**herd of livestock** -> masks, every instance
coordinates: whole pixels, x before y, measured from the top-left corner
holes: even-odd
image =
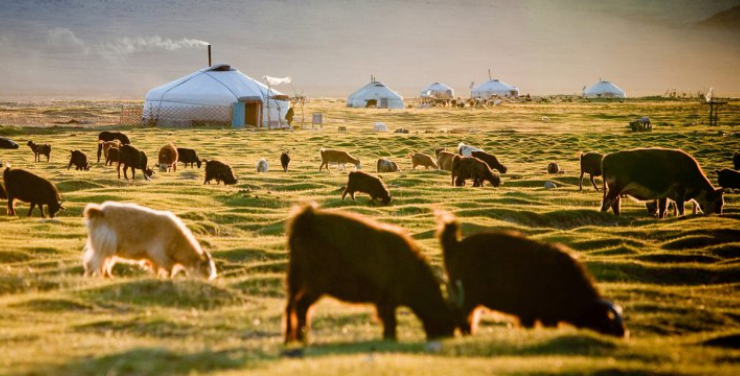
[[[476,308],[483,307],[517,316],[522,326],[554,326],[561,322],[619,337],[629,336],[619,306],[603,298],[596,288],[592,277],[565,246],[534,241],[514,232],[482,232],[462,238],[459,222],[449,213],[437,212],[437,236],[443,251],[446,280],[440,281],[414,240],[403,231],[357,214],[322,210],[308,203],[293,209],[286,226],[290,259],[287,272],[287,304],[285,312],[285,342],[306,341],[310,323],[308,311],[325,294],[347,302],[374,304],[383,326],[383,338],[396,339],[396,307],[406,306],[419,318],[429,339],[452,336],[457,328],[464,334],[473,334],[477,323]],[[89,234],[83,255],[85,275],[110,276],[115,262],[130,261],[158,275],[173,276],[181,271],[213,280],[217,274],[213,258],[201,246],[182,221],[170,212],[153,210],[134,204],[109,202],[87,205],[83,213]],[[670,204],[682,216],[686,202],[693,202],[695,211],[722,214],[725,188],[740,189],[740,153],[734,155],[734,169],[716,170],[721,188],[715,188],[692,156],[675,149],[643,148],[606,154],[590,153],[581,154],[580,190],[585,172],[598,192],[594,176],[603,176],[603,197],[601,209],[619,215],[621,198],[627,195],[647,203],[649,215],[664,217]],[[495,188],[502,184],[500,176],[508,171],[496,156],[462,142],[454,153],[441,148],[435,150],[435,157],[421,153],[409,154],[413,170],[418,166],[449,171],[452,186],[464,186],[469,179],[475,187],[488,182]],[[31,172],[6,166],[0,196],[8,199],[8,215],[15,215],[15,200],[30,202],[29,217],[37,205],[43,218],[45,205],[51,218],[62,208],[60,193],[52,182]],[[125,180],[129,168],[134,179],[137,168],[147,181],[154,174],[145,153],[132,145],[124,133],[105,131],[98,136],[97,159],[123,170]],[[379,176],[362,172],[360,160],[344,150],[322,149],[320,170],[333,164],[340,168],[352,163],[357,170],[350,172],[341,200],[360,191],[388,206],[392,195]],[[196,151],[167,143],[158,152],[157,165],[163,171],[176,170],[178,162],[198,168],[205,164],[205,183],[237,184],[237,178],[229,164],[198,158]],[[82,151],[72,150],[68,169],[88,170],[91,162]],[[50,159],[51,145],[27,141],[35,160]],[[383,157],[375,163],[378,174],[399,171],[398,163]],[[286,173],[291,157],[284,151],[279,158]],[[12,140],[0,138],[0,147],[19,148]],[[267,172],[268,162],[260,158],[256,171]],[[556,173],[560,168],[552,163],[547,172]]]

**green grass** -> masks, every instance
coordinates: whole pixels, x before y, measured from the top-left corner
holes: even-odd
[[[233,165],[240,182],[232,187],[202,185],[203,170],[178,167],[177,173],[156,173],[152,182],[118,180],[114,168],[97,165],[90,171],[66,171],[69,149],[80,149],[94,157],[98,130],[82,127],[0,127],[0,132],[23,145],[29,139],[53,144],[52,163],[34,163],[30,149],[0,150],[0,159],[50,178],[60,189],[67,211],[52,219],[0,216],[0,375],[83,375],[298,374],[318,375],[377,374],[441,375],[460,374],[734,375],[740,373],[740,204],[737,194],[727,194],[724,216],[692,216],[659,220],[648,218],[643,204],[624,199],[624,216],[598,212],[601,196],[585,181],[583,192],[578,190],[578,151],[610,152],[629,148],[655,146],[681,148],[693,154],[716,184],[713,169],[731,166],[732,153],[740,149],[740,138],[731,127],[709,128],[695,121],[704,117],[701,107],[690,102],[631,102],[509,104],[490,110],[352,110],[330,101],[315,101],[306,112],[323,112],[326,123],[322,130],[256,132],[227,129],[171,129],[125,128],[133,142],[155,160],[157,150],[168,141],[197,149],[200,157],[218,159]],[[325,298],[315,308],[310,346],[302,351],[282,345],[281,320],[284,307],[284,276],[287,260],[283,226],[292,205],[309,199],[324,208],[353,211],[405,228],[422,246],[436,269],[441,271],[441,252],[435,237],[434,209],[450,210],[461,219],[466,234],[489,229],[515,229],[542,241],[565,243],[574,250],[597,280],[604,295],[622,305],[632,337],[624,341],[565,326],[555,329],[521,329],[506,315],[484,313],[478,335],[445,339],[437,352],[428,348],[419,322],[408,309],[399,310],[399,343],[384,342],[372,307],[349,305]],[[174,280],[156,279],[134,265],[117,265],[114,280],[82,278],[81,255],[87,233],[80,215],[87,202],[124,201],[172,211],[181,217],[218,264],[219,278],[213,282],[180,278]],[[454,147],[462,141],[494,152],[509,169],[500,188],[451,188],[448,173],[410,169],[409,151],[432,153],[436,146]],[[341,147],[360,157],[365,171],[372,171],[379,156],[394,158],[404,171],[380,175],[392,189],[393,203],[386,207],[368,205],[364,194],[355,202],[339,200],[347,176],[345,172],[318,173],[319,147]],[[63,107],[0,108],[0,124],[10,124],[1,112],[20,111],[46,125],[44,116],[115,117],[115,106],[75,104]],[[649,114],[657,125],[653,133],[626,133],[626,119]],[[413,131],[407,135],[372,133],[372,122],[385,121],[392,130],[402,126]],[[724,124],[740,124],[736,103],[724,111]],[[290,150],[292,161],[288,174],[279,168],[280,150]],[[546,165],[555,160],[567,171],[564,175],[546,175]],[[256,174],[256,160],[267,157],[271,172]],[[558,189],[544,190],[545,181],[556,182]],[[18,203],[18,212],[25,215],[28,204]],[[336,133],[336,126],[347,126],[348,133]],[[549,116],[550,123],[540,123],[540,116]]]

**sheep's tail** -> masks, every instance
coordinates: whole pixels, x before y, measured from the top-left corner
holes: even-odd
[[[461,235],[461,228],[459,223],[453,214],[438,209],[435,213],[438,223],[438,227],[436,235],[442,246],[446,268],[449,268],[454,257]]]

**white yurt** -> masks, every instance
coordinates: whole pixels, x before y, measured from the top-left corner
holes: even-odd
[[[612,83],[608,81],[604,80],[600,80],[598,83],[588,88],[585,88],[583,92],[583,96],[589,98],[627,98],[626,94],[623,90]]]
[[[489,98],[493,96],[504,97],[518,97],[519,93],[519,89],[518,88],[507,84],[497,79],[492,79],[472,89],[472,96],[478,98]]]
[[[421,97],[424,98],[450,99],[454,98],[454,90],[450,86],[437,82],[435,82],[421,90]]]
[[[360,108],[372,107],[394,109],[404,109],[404,103],[403,97],[379,81],[375,81],[374,76],[369,83],[348,96],[347,103],[347,107]]]
[[[285,116],[290,106],[289,98],[259,82],[226,64],[220,64],[202,69],[149,91],[146,95],[142,121],[157,125],[168,126],[187,126],[203,124],[230,124],[238,129],[245,126],[262,127],[287,127]]]

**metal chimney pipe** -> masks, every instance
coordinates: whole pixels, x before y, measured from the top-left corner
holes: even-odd
[[[208,67],[211,67],[212,63],[211,56],[211,45],[209,44],[207,48],[208,54]]]

